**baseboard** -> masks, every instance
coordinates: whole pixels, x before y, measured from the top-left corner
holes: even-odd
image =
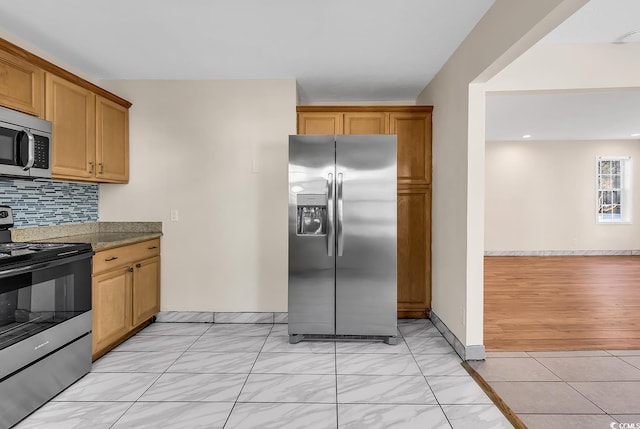
[[[486,353],[484,345],[479,345],[465,346],[442,321],[432,309],[430,312],[430,319],[435,326],[454,349],[463,361],[474,360],[484,360],[486,356]]]
[[[203,323],[245,323],[268,324],[274,323],[281,324],[288,322],[288,313],[284,312],[206,312],[184,311],[161,311],[156,316],[156,321],[161,322]]]
[[[636,256],[640,255],[640,250],[519,250],[515,251],[485,251],[483,256]]]

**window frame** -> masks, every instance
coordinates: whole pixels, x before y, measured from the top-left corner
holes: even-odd
[[[632,207],[633,199],[631,198],[632,192],[631,188],[632,182],[631,171],[632,173],[632,161],[630,156],[597,156],[595,164],[595,219],[597,224],[601,225],[614,224],[612,225],[632,224]],[[601,207],[599,197],[600,192],[605,190],[599,186],[602,174],[599,169],[601,161],[620,161],[620,188],[609,188],[612,190],[619,190],[620,194],[620,219],[603,219],[600,212]]]

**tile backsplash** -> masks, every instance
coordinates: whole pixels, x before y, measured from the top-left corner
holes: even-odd
[[[68,223],[93,222],[98,221],[98,203],[99,189],[97,184],[91,184],[71,182],[11,179],[1,178],[0,183],[0,205],[8,205],[14,210],[14,227],[44,226]]]

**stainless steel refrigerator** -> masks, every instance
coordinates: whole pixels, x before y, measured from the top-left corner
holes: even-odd
[[[290,343],[296,343],[305,338],[332,336],[347,338],[367,337],[383,337],[385,342],[395,344],[397,329],[397,265],[396,261],[397,209],[396,135],[290,135],[289,140],[289,231],[288,322]]]

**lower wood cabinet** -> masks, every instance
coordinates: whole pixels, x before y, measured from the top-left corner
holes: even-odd
[[[92,355],[94,360],[102,355],[133,334],[159,311],[160,295],[160,239],[155,239],[138,243],[97,252],[93,261],[92,305],[93,315],[93,338]]]
[[[132,309],[133,325],[137,326],[154,316],[159,310],[159,303],[160,265],[160,257],[155,257],[136,263],[133,269],[132,300]]]
[[[92,289],[93,343],[92,352],[95,354],[105,349],[127,335],[131,328],[132,324],[131,298],[132,278],[130,267],[124,267],[102,274],[94,275]]]

